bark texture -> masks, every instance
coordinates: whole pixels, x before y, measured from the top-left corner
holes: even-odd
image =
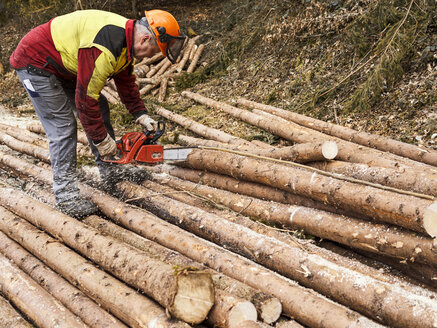
[[[0,193],[0,202],[18,214],[24,216],[33,223],[54,235],[59,236],[68,245],[115,275],[124,281],[141,290],[167,309],[175,317],[189,323],[199,323],[204,320],[213,304],[214,292],[210,274],[198,271],[192,271],[176,273],[171,266],[151,258],[144,253],[111,237],[104,236],[97,231],[74,219],[13,189],[2,189]]]
[[[32,328],[33,326],[24,319],[9,303],[6,299],[0,296],[0,326],[4,328]]]
[[[45,132],[42,125],[39,123],[33,123],[26,126],[26,128],[30,131],[39,134],[44,134],[45,136]],[[89,143],[85,133],[81,131],[78,131],[77,134],[78,142],[82,143],[84,145],[89,145]]]
[[[437,151],[430,149],[421,148],[414,145],[408,144],[382,136],[376,135],[361,131],[357,131],[346,127],[315,119],[310,117],[289,111],[284,110],[273,106],[262,104],[247,100],[243,98],[238,98],[237,103],[250,108],[256,108],[281,117],[289,120],[301,125],[327,134],[333,136],[362,145],[385,151],[435,166],[437,166]]]
[[[189,155],[187,161],[192,168],[206,170],[227,175],[245,180],[261,183],[312,198],[318,201],[341,207],[346,210],[350,210],[370,217],[375,220],[400,226],[415,231],[428,234],[423,223],[424,212],[432,205],[433,201],[406,195],[327,177],[318,173],[283,165],[217,151],[193,150]],[[435,217],[432,212],[429,217]]]
[[[105,308],[132,327],[146,327],[155,322],[159,325],[170,328],[189,328],[187,324],[177,321],[168,319],[163,308],[155,303],[96,267],[60,242],[50,237],[45,233],[39,230],[25,220],[18,217],[0,206],[0,230],[19,243],[37,257],[43,259],[45,263],[60,274],[70,282],[80,288]]]
[[[91,327],[102,328],[108,327],[119,328],[127,328],[124,324],[105,311],[98,305],[89,299],[86,295],[70,284],[57,274],[50,269],[39,260],[25,250],[18,244],[7,237],[4,233],[0,232],[0,251],[8,258],[13,261],[21,269],[49,293],[52,295],[73,313],[79,317],[85,324]]]

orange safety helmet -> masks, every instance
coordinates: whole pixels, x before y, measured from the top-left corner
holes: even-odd
[[[150,28],[153,32],[158,45],[163,55],[169,59],[173,63],[175,63],[185,42],[186,36],[180,32],[179,26],[175,18],[168,12],[161,10],[151,10],[149,11],[145,11],[145,16],[138,22]]]

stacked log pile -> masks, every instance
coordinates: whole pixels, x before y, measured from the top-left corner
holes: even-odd
[[[145,95],[151,92],[158,95],[158,100],[162,102],[165,100],[168,86],[176,76],[180,75],[184,71],[189,74],[194,72],[198,64],[204,49],[204,44],[196,45],[199,35],[187,40],[176,63],[172,64],[168,58],[164,58],[161,52],[150,58],[146,58],[142,61],[134,66],[134,73],[137,78],[137,82],[139,89],[141,95]],[[113,80],[109,80],[107,84],[102,91],[102,95],[104,95],[111,104],[117,104],[121,102],[120,98],[117,92],[117,87]]]
[[[237,102],[255,108],[252,112],[185,91],[184,96],[225,112],[295,143],[287,147],[273,147],[265,143],[248,141],[205,126],[161,107],[155,108],[157,113],[203,138],[179,134],[173,141],[182,145],[198,146],[190,151],[187,160],[148,168],[152,178],[139,184],[121,180],[108,192],[80,182],[81,195],[98,205],[101,214],[78,221],[55,210],[50,188],[52,177],[47,165],[34,165],[35,161],[50,163],[45,137],[4,125],[0,125],[0,164],[17,182],[26,181],[25,193],[3,181],[0,193],[0,294],[16,308],[0,305],[5,322],[16,322],[16,326],[27,326],[26,320],[39,327],[51,326],[59,321],[66,326],[113,327],[187,327],[190,323],[225,328],[270,326],[285,327],[437,327],[437,187],[437,167],[432,150],[418,150],[410,146],[360,133],[344,132],[338,126],[326,126],[307,118],[296,121],[282,112],[243,100]],[[173,68],[158,56],[153,60],[161,62],[143,72],[165,75]],[[184,54],[173,72],[181,71],[195,54],[189,40]],[[99,180],[94,169],[81,169],[86,181]],[[302,233],[317,240],[301,239]],[[404,150],[392,152],[393,145]]]

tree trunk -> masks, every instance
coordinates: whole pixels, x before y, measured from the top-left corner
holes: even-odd
[[[248,123],[262,128],[285,139],[298,143],[317,142],[322,142],[328,140],[332,140],[337,142],[339,147],[338,159],[345,161],[392,168],[396,169],[402,167],[406,169],[417,170],[419,164],[421,169],[429,171],[429,166],[400,157],[362,146],[333,137],[330,137],[317,131],[304,127],[292,122],[285,122],[278,120],[273,120],[236,107],[225,104],[189,91],[183,91],[182,95],[208,106],[221,110]]]
[[[22,312],[40,327],[45,328],[53,327],[66,328],[79,327],[86,328],[87,326],[77,317],[61,304],[52,296],[27,275],[20,270],[3,255],[0,253],[0,291]]]
[[[433,240],[407,231],[393,229],[387,225],[377,224],[310,208],[270,202],[225,191],[174,178],[157,177],[155,179],[166,184],[175,189],[188,191],[209,199],[215,203],[221,204],[240,214],[259,219],[266,222],[297,230],[303,229],[305,233],[325,239],[335,241],[341,244],[375,253],[407,260],[413,262],[418,261],[422,263],[430,264],[437,268],[437,253],[433,245]],[[153,190],[152,186],[146,180],[143,184]]]
[[[97,231],[70,217],[13,189],[2,189],[0,193],[0,202],[5,206],[11,209],[16,213],[25,217],[33,223],[54,235],[59,236],[67,244],[92,260],[124,281],[141,290],[154,299],[163,306],[175,317],[189,323],[199,323],[204,320],[213,304],[214,293],[210,274],[198,271],[189,271],[182,273],[178,273],[169,265],[151,258],[144,253],[113,238],[104,236]]]
[[[424,226],[424,217],[425,211],[432,207],[433,201],[406,195],[327,177],[318,173],[283,165],[217,151],[197,150],[193,149],[188,156],[187,162],[192,168],[211,171],[254,182],[262,183],[267,185],[309,197],[315,200],[336,206],[371,217],[375,220],[396,225],[433,236],[434,232]],[[429,220],[437,220],[437,213],[430,211],[428,215]]]
[[[28,130],[35,133],[45,135],[45,132],[41,123],[33,123],[26,126],[27,130]],[[89,143],[85,133],[81,131],[77,131],[77,134],[78,142],[82,143],[84,145],[89,145]]]
[[[157,114],[166,118],[167,119],[172,121],[197,134],[206,138],[216,140],[221,142],[226,143],[251,147],[254,147],[250,142],[234,136],[228,134],[220,130],[215,129],[211,128],[175,113],[171,112],[160,106],[157,106],[155,109]]]
[[[122,228],[108,221],[102,219],[96,216],[91,216],[83,220],[85,223],[97,229],[103,233],[109,235],[133,246],[149,254],[149,255],[174,266],[184,266],[188,267],[192,266],[201,267],[200,264],[176,252],[170,250],[156,243],[146,239],[132,232]],[[260,316],[266,323],[274,323],[278,318],[282,311],[281,304],[279,300],[226,276],[203,266],[202,269],[211,273],[216,291],[221,290],[234,296],[240,298],[250,301],[255,305]],[[223,294],[216,294],[214,305],[223,301]],[[212,322],[216,325],[220,322]]]
[[[284,313],[311,327],[373,327],[381,326],[351,310],[327,300],[311,290],[307,290],[288,280],[246,259],[236,256],[228,251],[216,246],[161,220],[149,213],[126,204],[95,189],[81,184],[81,191],[84,196],[93,200],[103,213],[116,222],[135,232],[164,246],[177,251],[198,262],[203,263],[214,269],[218,270],[235,279],[243,281],[252,287],[257,288],[278,298],[282,303]],[[50,171],[43,169],[19,159],[0,153],[0,161],[20,173],[30,175],[48,184],[53,183]],[[319,311],[314,311],[315,307]]]
[[[39,260],[30,254],[19,245],[7,237],[4,233],[0,232],[0,251],[17,265],[22,270],[43,287],[46,291],[52,295],[73,313],[79,317],[85,324],[91,327],[102,328],[110,327],[117,328],[127,328],[124,324],[105,311],[98,305],[89,299],[86,295],[70,284],[49,268]]]
[[[199,45],[193,58],[193,59],[190,64],[187,70],[188,75],[189,74],[193,72],[195,72],[194,71],[199,60],[204,49],[204,44],[200,44],[202,45]]]
[[[0,326],[3,328],[33,328],[33,326],[24,319],[9,303],[9,302],[0,295]]]
[[[293,146],[280,148],[273,147],[265,149],[258,149],[251,147],[237,146],[215,141],[196,138],[184,135],[178,135],[178,142],[188,146],[196,146],[200,145],[210,147],[215,147],[240,151],[244,151],[253,154],[261,156],[279,159],[301,163],[324,161],[328,159],[334,159],[338,152],[338,148],[335,142],[329,141],[322,143],[313,143],[297,144]]]
[[[331,161],[329,162],[312,163],[310,166],[326,171],[344,175],[357,179],[388,186],[409,191],[435,196],[437,197],[437,179],[423,172],[410,172],[406,174],[394,169],[370,166],[364,164],[350,163],[338,161]]]
[[[28,250],[72,283],[80,288],[105,308],[132,327],[144,328],[153,323],[169,328],[190,328],[187,324],[167,318],[165,310],[152,301],[96,267],[60,242],[50,237],[45,233],[39,230],[25,220],[18,217],[0,206],[0,230],[19,243]]]
[[[404,290],[349,269],[330,261],[315,254],[309,253],[297,246],[292,246],[265,236],[215,215],[177,201],[171,201],[166,197],[127,182],[121,182],[117,186],[125,192],[126,197],[138,199],[144,207],[163,218],[215,243],[224,245],[244,256],[252,259],[265,266],[301,283],[308,288],[312,288],[333,299],[348,305],[352,308],[391,325],[397,324],[407,327],[416,327],[423,324],[423,318],[414,317],[414,308],[418,303],[424,310],[421,314],[429,319],[428,327],[432,327],[432,322],[437,314],[437,304],[432,304],[431,299],[424,299]],[[361,287],[364,281],[366,288],[363,292]]]
[[[435,166],[437,166],[437,151],[430,149],[424,149],[416,146],[391,139],[386,137],[355,130],[342,126],[319,120],[303,115],[271,106],[258,103],[241,98],[237,98],[237,103],[250,108],[255,108],[276,115],[312,129],[349,141],[365,146],[374,148],[425,163]]]

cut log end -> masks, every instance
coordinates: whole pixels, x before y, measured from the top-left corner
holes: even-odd
[[[338,154],[338,147],[336,142],[334,141],[327,141],[323,143],[322,148],[322,152],[323,156],[327,159],[334,159]]]
[[[251,303],[251,302],[247,301],[245,302],[241,302],[237,304],[237,305],[233,307],[229,314],[228,327],[229,328],[235,328],[240,326],[240,324],[246,321],[250,321],[255,322],[257,319],[257,314],[255,306]]]
[[[176,317],[190,324],[198,324],[205,320],[207,315],[214,303],[214,291],[212,279],[210,274],[205,272],[190,272],[178,275],[178,289],[173,304],[169,310]]]
[[[281,314],[282,310],[282,306],[281,302],[277,299],[276,298],[272,298],[262,304],[260,314],[261,318],[265,323],[270,324],[276,322],[279,318]]]
[[[432,237],[437,237],[437,202],[433,202],[424,212],[423,217],[423,226],[426,232]]]

